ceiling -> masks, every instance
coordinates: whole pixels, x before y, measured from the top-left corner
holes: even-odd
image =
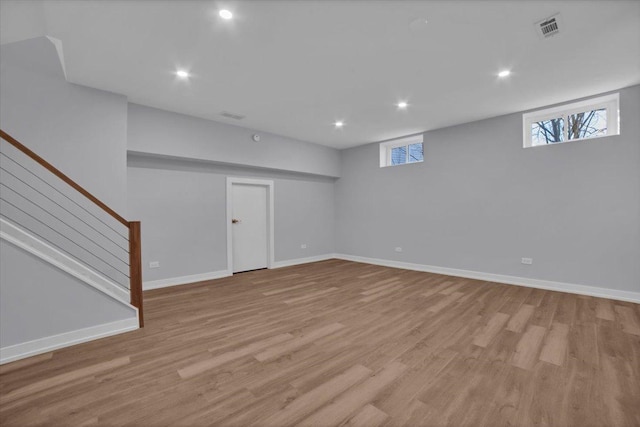
[[[343,148],[566,101],[640,83],[640,2],[548,1],[116,1],[71,1],[45,1],[38,16],[47,34],[62,41],[67,77],[72,82],[127,95],[132,102],[255,129],[334,147]],[[559,12],[562,18],[560,35],[544,40],[536,34],[534,23]],[[184,82],[174,75],[178,68],[188,69],[193,77]],[[228,22],[217,15],[222,7],[235,13]],[[247,116],[239,121],[220,116],[225,111]],[[506,68],[513,72],[507,79],[498,79],[497,73]],[[395,104],[402,100],[410,104],[406,111],[398,110]],[[332,126],[337,119],[345,121],[342,130]]]

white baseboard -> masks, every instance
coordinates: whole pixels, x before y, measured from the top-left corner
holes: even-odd
[[[48,352],[58,349],[118,334],[135,330],[139,328],[137,316],[132,318],[117,321],[59,334],[30,341],[2,348],[0,348],[0,364],[4,364],[10,362]]]
[[[468,278],[486,281],[557,291],[612,299],[616,300],[640,303],[640,292],[634,292],[567,283],[543,280],[514,276],[496,274],[418,264],[372,258],[343,254],[334,254],[335,258],[339,259],[403,269],[427,272],[438,274]]]
[[[335,258],[335,254],[324,254],[320,255],[302,258],[293,259],[281,261],[275,261],[271,268],[279,268],[297,265],[327,260]]]
[[[148,290],[188,284],[208,280],[212,280],[232,276],[231,272],[227,270],[221,270],[217,271],[191,275],[157,280],[153,281],[148,281],[143,283],[143,290]]]
[[[212,272],[164,279],[152,281],[143,282],[143,290],[150,290],[174,286],[190,284],[197,282],[222,278],[232,276],[232,273],[228,270],[221,270]],[[282,261],[276,261],[273,263],[271,268],[279,268],[326,260],[335,258],[335,254],[325,254],[321,255]]]

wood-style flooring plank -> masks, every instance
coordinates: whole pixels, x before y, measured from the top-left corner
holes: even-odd
[[[286,333],[252,343],[246,346],[202,361],[178,370],[178,373],[182,379],[190,378],[201,373],[242,357],[250,355],[259,351],[267,347],[270,347],[279,343],[292,339],[293,335]]]
[[[448,282],[444,282],[438,285],[428,287],[426,292],[422,293],[421,296],[425,297],[429,297],[436,294],[441,292],[441,291],[446,288],[451,284]]]
[[[440,300],[438,303],[428,308],[428,312],[429,311],[433,313],[437,313],[446,307],[450,305],[463,296],[465,294],[461,292],[453,292],[453,293]]]
[[[535,306],[527,304],[523,304],[515,314],[510,318],[508,323],[506,329],[510,331],[519,333],[523,331],[525,328],[529,319],[531,318],[535,310]]]
[[[615,305],[615,310],[618,315],[622,328],[624,332],[638,336],[640,336],[640,321],[638,317],[630,307],[619,305]]]
[[[400,286],[395,286],[369,295],[360,299],[359,302],[370,302],[387,295],[398,291],[402,289],[404,287]]]
[[[615,315],[613,307],[613,304],[611,300],[603,299],[598,299],[596,303],[596,317],[604,320],[615,321]]]
[[[370,376],[371,370],[361,365],[355,365],[348,370],[305,394],[298,397],[280,411],[275,413],[264,420],[264,425],[278,427],[289,425],[316,410],[330,401],[340,394],[359,382]]]
[[[258,361],[263,362],[269,359],[272,359],[297,349],[311,343],[316,340],[325,336],[333,333],[343,328],[344,325],[337,323],[333,323],[312,331],[300,337],[285,343],[276,345],[259,353],[254,356]]]
[[[529,370],[533,368],[533,366],[538,358],[538,353],[547,329],[536,325],[530,325],[522,336],[517,345],[511,363],[512,365],[520,368]]]
[[[345,424],[345,426],[354,427],[378,427],[382,425],[387,419],[388,415],[371,404],[368,404],[363,407],[361,411],[359,412]]]
[[[384,388],[388,386],[399,377],[408,367],[400,362],[392,362],[383,369],[365,381],[357,385],[309,417],[300,422],[298,425],[303,426],[335,426],[339,424],[362,407],[373,400]]]
[[[130,363],[130,357],[122,357],[116,359],[82,368],[71,370],[67,372],[34,382],[5,394],[0,395],[0,405],[4,405],[8,402],[13,401],[21,397],[34,394],[46,389],[54,388],[63,384],[68,383],[81,378],[97,374],[102,371],[116,368]]]
[[[564,362],[567,346],[568,348],[568,340],[569,326],[565,324],[554,322],[543,344],[539,359],[546,362],[561,366]]]
[[[510,317],[509,315],[502,313],[495,313],[491,318],[484,328],[473,340],[473,344],[482,347],[487,347],[491,341],[495,338],[502,329],[507,322]]]
[[[339,289],[335,287],[330,288],[309,293],[305,295],[289,299],[282,301],[286,304],[291,304],[301,302],[305,302],[325,295],[335,291]]]

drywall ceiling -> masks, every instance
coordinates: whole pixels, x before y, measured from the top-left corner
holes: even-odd
[[[188,1],[44,1],[43,6],[46,35],[62,40],[68,81],[127,95],[131,102],[261,130],[339,148],[344,148],[564,101],[640,83],[640,2],[548,1]],[[534,23],[559,12],[562,18],[561,34],[544,40],[536,34]],[[179,68],[188,69],[192,75],[188,82],[177,79],[174,73]],[[221,7],[234,12],[234,18],[226,22],[217,15]],[[220,115],[224,110],[245,116],[240,122]],[[402,99],[408,101],[409,109],[400,112],[394,104]],[[508,79],[499,79],[496,74],[506,68],[513,72]],[[344,120],[344,129],[334,129],[333,121]]]

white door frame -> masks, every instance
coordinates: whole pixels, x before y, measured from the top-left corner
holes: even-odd
[[[263,186],[267,188],[267,252],[267,269],[273,268],[274,262],[274,221],[274,182],[271,180],[266,180],[249,178],[227,177],[226,182],[226,219],[227,225],[226,229],[227,237],[227,269],[229,274],[233,274],[233,253],[232,224],[232,185],[237,184]]]

